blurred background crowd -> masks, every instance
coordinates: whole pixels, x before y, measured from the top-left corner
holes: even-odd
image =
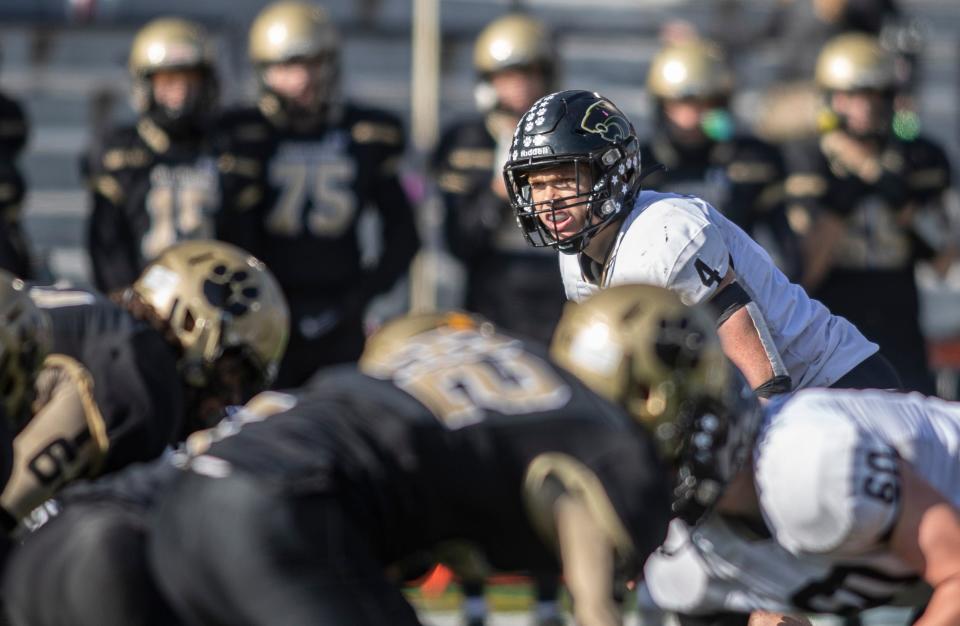
[[[283,383],[298,383],[323,352],[331,360],[349,360],[358,355],[364,331],[403,309],[466,306],[521,334],[548,338],[563,302],[555,253],[528,248],[509,208],[499,171],[518,116],[546,92],[567,88],[593,89],[615,100],[647,140],[643,165],[665,164],[644,186],[697,195],[711,201],[764,245],[784,271],[883,346],[914,389],[935,390],[954,398],[960,355],[960,267],[953,260],[960,206],[951,185],[960,146],[960,7],[952,0],[405,0],[325,0],[328,37],[309,50],[271,48],[271,33],[260,34],[264,49],[258,51],[250,23],[268,3],[261,0],[149,2],[145,0],[0,0],[0,186],[4,246],[0,266],[42,282],[65,280],[109,291],[125,286],[152,255],[179,238],[208,235],[188,208],[216,216],[215,233],[254,250],[277,274],[294,311],[293,334]],[[226,147],[217,143],[218,111],[264,103],[298,78],[267,71],[303,59],[315,61],[310,79],[330,92],[319,99],[355,102],[371,109],[346,126],[357,145],[386,146],[378,153],[349,150],[354,166],[319,157],[318,174],[296,169],[297,157],[229,131]],[[185,127],[161,105],[164,71],[189,69],[214,88],[197,96],[202,115]],[[163,15],[185,18],[204,29],[180,35],[203,39],[205,56],[170,65],[149,46],[174,42],[182,25],[164,23],[153,33],[143,26]],[[267,113],[267,131],[284,140],[322,141],[328,120],[298,128],[295,106],[283,124]],[[199,199],[204,172],[177,176],[173,166],[209,156],[217,192]],[[228,189],[254,160],[268,169],[264,190]],[[364,159],[382,169],[373,184],[348,182]],[[829,53],[824,49],[843,33],[860,33]],[[398,117],[410,138],[393,137],[392,114]],[[294,12],[287,17],[292,27],[310,20]]]

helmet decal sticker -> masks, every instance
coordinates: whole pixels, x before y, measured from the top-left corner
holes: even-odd
[[[243,269],[231,271],[223,264],[214,267],[211,273],[204,282],[203,291],[205,297],[211,305],[225,310],[238,318],[247,313],[259,295],[259,288],[252,282],[250,273]]]
[[[598,134],[604,139],[612,143],[617,143],[630,136],[630,124],[607,100],[600,100],[587,108],[580,125],[583,130],[591,133]]]

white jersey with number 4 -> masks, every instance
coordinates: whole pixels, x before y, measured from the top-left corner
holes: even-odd
[[[916,473],[955,507],[960,507],[960,404],[914,394],[900,394],[882,391],[808,390],[771,403],[754,452],[755,482],[766,533],[715,513],[693,531],[675,520],[666,543],[645,565],[646,587],[640,597],[666,610],[695,614],[759,610],[837,613],[893,603],[917,604],[909,595],[921,587],[916,572],[890,552],[888,538],[899,516],[902,497],[897,458],[909,464]]]
[[[767,324],[776,348],[796,389],[831,385],[878,349],[877,345],[870,342],[846,319],[832,315],[824,305],[808,296],[802,287],[790,282],[775,265],[768,254],[743,231],[703,200],[690,196],[644,191],[638,195],[633,209],[623,222],[598,284],[589,283],[584,277],[579,255],[560,254],[560,265],[567,298],[578,302],[607,287],[632,283],[652,284],[673,290],[688,305],[707,301],[715,294],[723,278],[732,267],[739,283],[757,306]]]

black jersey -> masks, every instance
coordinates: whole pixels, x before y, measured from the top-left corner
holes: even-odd
[[[34,287],[30,293],[35,303],[50,316],[53,335],[52,352],[70,356],[85,367],[93,380],[93,398],[102,417],[108,444],[106,455],[101,464],[101,472],[109,472],[134,462],[155,458],[181,434],[184,408],[182,388],[174,350],[159,333],[144,322],[135,320],[127,311],[100,295],[83,290]]]
[[[25,194],[25,183],[17,162],[27,137],[27,122],[21,107],[16,101],[0,93],[0,267],[20,277],[31,278],[33,273],[28,247],[21,223],[22,205]]]
[[[433,157],[433,170],[443,197],[445,209],[444,230],[448,250],[463,263],[467,273],[465,304],[467,309],[482,314],[498,326],[547,343],[560,317],[565,300],[554,249],[548,248],[533,248],[526,242],[509,202],[495,193],[491,186],[493,179],[502,177],[502,163],[498,163],[495,118],[483,117],[457,123],[446,130]],[[513,123],[506,137],[501,139],[509,145],[513,131]]]
[[[692,195],[706,200],[755,239],[771,256],[775,262],[787,275],[795,278],[799,276],[801,258],[797,238],[787,219],[783,187],[787,171],[781,152],[774,146],[752,137],[738,136],[724,142],[708,142],[694,148],[684,148],[672,142],[665,135],[659,135],[641,149],[641,162],[646,167],[655,163],[662,163],[667,169],[653,173],[643,181],[643,186],[661,191]]]
[[[950,165],[943,150],[930,140],[921,137],[913,141],[890,140],[880,156],[882,171],[876,183],[868,183],[848,171],[831,153],[829,135],[798,150],[798,158],[787,185],[790,200],[813,214],[824,211],[841,218],[846,224],[845,234],[833,254],[830,272],[813,293],[835,313],[852,321],[868,339],[877,342],[898,369],[908,388],[933,393],[926,372],[925,344],[919,325],[919,299],[913,267],[918,260],[932,258],[944,244],[942,194],[950,185]]]
[[[550,570],[557,567],[556,554],[535,531],[523,494],[528,471],[536,460],[552,454],[587,468],[595,477],[632,540],[638,563],[663,539],[669,516],[669,481],[644,430],[619,410],[589,391],[571,375],[551,364],[542,353],[508,337],[469,330],[438,330],[419,335],[400,352],[361,371],[349,366],[325,370],[302,393],[278,397],[275,404],[286,409],[266,419],[254,414],[238,429],[235,424],[190,440],[194,471],[222,471],[224,466],[254,475],[290,494],[329,494],[337,498],[368,537],[378,558],[387,563],[440,546],[465,544],[480,549],[494,567],[504,570]]]
[[[18,156],[26,144],[28,132],[27,122],[22,108],[18,102],[4,94],[0,93],[0,153],[10,156]]]
[[[92,208],[88,229],[88,242],[96,286],[105,293],[128,286],[134,282],[145,265],[170,245],[184,239],[220,237],[219,226],[221,199],[219,187],[219,172],[213,146],[215,132],[190,134],[178,140],[144,116],[135,126],[115,129],[104,139],[102,148],[91,160],[87,168],[92,195]]]
[[[248,240],[247,246],[269,266],[291,300],[303,293],[326,294],[335,300],[349,294],[362,303],[388,289],[406,270],[419,244],[412,209],[397,174],[405,143],[403,129],[396,118],[383,112],[346,104],[336,122],[308,133],[277,126],[256,107],[225,113],[222,125],[228,132],[220,158],[225,174],[223,190],[237,210],[256,214],[256,240]],[[383,249],[376,267],[364,268],[357,230],[362,209],[373,207],[381,219]]]

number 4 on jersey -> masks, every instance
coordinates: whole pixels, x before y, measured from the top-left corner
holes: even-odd
[[[709,287],[715,284],[720,284],[722,280],[722,277],[719,272],[711,268],[699,258],[697,258],[694,263],[695,268],[702,283],[707,287]]]

